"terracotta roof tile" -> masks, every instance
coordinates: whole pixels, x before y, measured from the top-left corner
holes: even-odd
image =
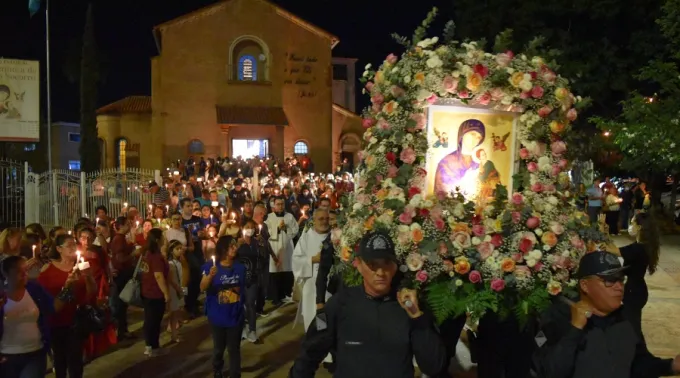
[[[229,106],[216,106],[217,124],[231,124],[236,125],[240,124],[257,125],[288,125],[288,120],[283,109],[279,107],[251,107]]]
[[[97,115],[110,114],[139,113],[150,113],[152,109],[151,104],[151,96],[129,96],[117,101],[102,107],[97,110]]]

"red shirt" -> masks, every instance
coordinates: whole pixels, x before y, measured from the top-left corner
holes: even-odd
[[[142,274],[141,291],[142,297],[150,299],[163,299],[164,296],[155,278],[154,273],[163,273],[167,283],[167,279],[169,267],[167,262],[161,253],[153,253],[147,252],[145,255],[143,260],[140,265],[140,270]]]
[[[115,234],[110,242],[109,249],[111,251],[113,267],[119,271],[125,271],[134,269],[136,261],[132,255],[135,249],[134,245],[127,242],[125,235],[121,234]]]
[[[74,283],[73,288],[75,300],[69,303],[66,303],[62,309],[49,317],[48,322],[51,328],[60,327],[72,326],[74,322],[77,306],[86,304],[88,300],[85,277],[81,276],[79,280]],[[60,293],[70,273],[63,271],[50,263],[47,268],[39,274],[38,279],[39,284],[51,295],[55,297]]]
[[[136,244],[143,247],[144,246],[146,245],[146,240],[143,233],[137,233],[135,237],[135,244]]]

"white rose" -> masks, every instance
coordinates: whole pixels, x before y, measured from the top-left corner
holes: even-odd
[[[532,259],[527,259],[526,261],[526,265],[531,268],[533,268],[536,264],[536,260]]]
[[[556,205],[560,202],[559,201],[555,196],[549,196],[548,198],[548,202],[552,205]]]
[[[540,170],[545,171],[551,171],[552,169],[550,158],[546,156],[543,156],[539,158],[537,162]]]
[[[570,251],[568,250],[564,250],[566,251],[563,251],[561,255],[564,257],[569,257],[570,255]]]
[[[369,70],[372,66],[371,62],[370,64],[369,62],[367,65],[366,63],[365,70]]]
[[[459,279],[455,280],[455,284],[458,288],[459,287],[463,285],[463,281]]]
[[[536,249],[529,252],[529,256],[530,258],[536,260],[540,260],[542,257],[542,252]]]
[[[405,225],[399,225],[398,228],[397,227],[399,233],[408,233],[410,230],[409,226]]]
[[[407,133],[405,137],[406,140],[408,141],[412,141],[413,139],[413,135],[411,133]]]
[[[492,238],[491,237],[490,235],[486,235],[484,238],[485,243],[486,242],[490,242]]]
[[[472,244],[475,245],[479,245],[481,242],[480,238],[476,237],[473,237],[472,240]]]
[[[398,67],[394,67],[391,71],[392,73],[396,73],[400,70],[399,69]]]
[[[513,74],[515,72],[514,68],[508,67],[507,66],[506,71],[509,74]]]
[[[373,137],[371,137],[369,141],[370,144],[374,144],[377,143],[377,138]]]
[[[531,90],[533,87],[532,83],[531,82],[526,80],[522,80],[519,85],[520,89],[521,89],[526,92],[527,91]]]
[[[544,232],[540,229],[537,229],[534,231],[536,235],[540,237],[543,233]]]
[[[403,79],[404,83],[408,84],[408,82],[409,84],[411,80],[411,76],[410,75],[406,75]]]
[[[378,152],[383,153],[385,152],[385,146],[382,145],[378,147]]]
[[[443,64],[442,60],[440,59],[438,55],[434,55],[427,59],[426,63],[429,68],[438,68],[442,66]]]
[[[354,211],[358,211],[362,209],[363,207],[364,206],[360,203],[358,202],[353,205],[353,209]]]
[[[543,244],[543,249],[544,251],[548,251],[552,248],[548,245],[546,244],[544,246]]]
[[[453,215],[457,218],[462,218],[465,214],[465,209],[463,204],[462,203],[458,203],[454,209],[453,211]]]
[[[434,204],[433,203],[431,200],[426,200],[422,202],[422,207],[426,208],[430,208],[433,207]]]
[[[551,212],[554,208],[554,206],[550,204],[545,204],[543,210],[546,212]]]

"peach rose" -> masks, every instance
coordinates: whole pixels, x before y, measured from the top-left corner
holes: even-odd
[[[468,260],[464,258],[460,258],[462,259],[457,259],[454,266],[454,271],[459,274],[465,274],[469,272],[471,267],[471,266]]]
[[[558,239],[555,233],[551,231],[547,231],[542,234],[541,239],[542,243],[547,245],[551,247],[551,248],[555,246],[557,244],[558,240]]]
[[[464,232],[456,232],[451,236],[451,240],[456,248],[461,249],[469,248],[471,245],[471,238],[469,234]]]
[[[466,88],[473,92],[474,92],[478,91],[483,81],[483,79],[481,75],[477,73],[470,74],[467,78]]]
[[[501,269],[505,272],[509,273],[514,271],[515,267],[515,262],[510,258],[506,258],[502,260],[501,265]]]
[[[424,237],[424,233],[423,233],[422,229],[418,228],[414,228],[412,231],[412,239],[415,243],[419,243],[423,241]]]
[[[477,250],[479,253],[483,261],[489,258],[493,253],[495,248],[494,247],[490,242],[482,242],[477,246]]]

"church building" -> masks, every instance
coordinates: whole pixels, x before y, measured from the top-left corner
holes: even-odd
[[[345,158],[356,164],[362,135],[361,119],[355,112],[355,58],[332,58],[332,50],[339,42],[338,38],[281,8],[265,0],[225,0],[154,27],[153,32],[159,54],[151,60],[151,96],[130,96],[100,108],[97,117],[98,134],[103,146],[103,167],[134,167],[163,169],[172,161],[190,156],[199,157],[271,155],[280,158],[305,154],[311,158],[318,172],[329,172]]]

